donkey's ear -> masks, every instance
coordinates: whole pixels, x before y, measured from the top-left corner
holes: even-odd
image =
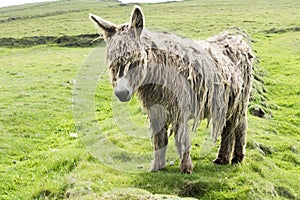
[[[145,25],[145,21],[144,16],[142,10],[139,6],[135,5],[131,15],[130,22],[130,27],[134,30],[137,35],[140,35],[142,31],[143,30]]]
[[[90,13],[89,16],[90,20],[94,22],[96,26],[100,33],[102,29],[104,32],[104,38],[107,42],[107,39],[113,35],[116,31],[117,26],[113,23],[109,21],[105,20],[98,16]]]

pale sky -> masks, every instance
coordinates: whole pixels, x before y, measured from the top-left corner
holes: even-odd
[[[29,3],[39,2],[52,1],[54,0],[0,0],[0,7],[4,7],[13,5],[17,5]]]
[[[4,7],[13,5],[17,5],[29,3],[41,2],[50,1],[56,1],[54,0],[0,0],[0,7]],[[156,3],[170,1],[182,1],[180,0],[118,0],[121,2],[125,4],[130,3]]]
[[[125,4],[130,3],[157,3],[171,1],[182,1],[180,0],[118,0],[121,2]]]

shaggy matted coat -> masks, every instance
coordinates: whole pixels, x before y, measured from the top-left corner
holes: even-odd
[[[246,116],[251,84],[251,74],[253,57],[250,46],[244,41],[243,37],[237,34],[222,33],[204,41],[194,41],[176,36],[172,34],[151,32],[145,28],[144,16],[140,7],[135,5],[128,24],[116,25],[95,15],[90,14],[90,19],[104,32],[104,36],[107,46],[107,64],[111,72],[112,83],[115,94],[121,102],[129,101],[133,93],[136,92],[148,114],[154,147],[154,158],[151,170],[156,171],[164,168],[166,164],[165,159],[168,140],[168,128],[175,136],[176,147],[180,156],[180,168],[182,172],[191,173],[193,168],[190,156],[190,142],[188,130],[188,120],[192,117],[194,121],[194,129],[202,119],[207,118],[212,127],[212,136],[215,141],[221,134],[221,143],[218,156],[213,162],[217,164],[240,163],[244,159],[247,122]]]

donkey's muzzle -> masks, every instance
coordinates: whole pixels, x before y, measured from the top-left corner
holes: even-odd
[[[132,95],[132,91],[129,85],[129,83],[127,79],[123,77],[117,80],[117,84],[114,91],[116,97],[122,102],[126,102],[130,100]]]
[[[131,98],[130,91],[126,90],[118,91],[115,90],[115,96],[122,102],[126,102],[130,100]]]

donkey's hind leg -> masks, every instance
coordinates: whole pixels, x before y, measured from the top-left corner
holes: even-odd
[[[235,131],[235,144],[234,148],[233,157],[231,161],[232,165],[233,164],[241,163],[243,160],[245,155],[246,139],[247,121],[247,120],[245,116],[240,122],[238,126]]]
[[[220,164],[222,165],[229,164],[234,142],[234,133],[233,128],[234,130],[234,125],[230,120],[226,122],[226,126],[225,126],[221,135],[221,144],[219,149],[217,158],[213,161],[216,164]]]

